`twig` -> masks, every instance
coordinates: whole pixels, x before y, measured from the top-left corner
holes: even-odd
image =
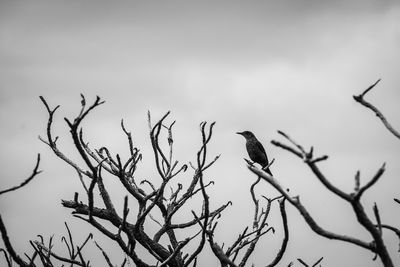
[[[283,256],[286,251],[287,246],[289,239],[289,231],[288,227],[287,216],[285,206],[285,198],[283,198],[283,199],[279,201],[280,209],[282,220],[284,231],[284,237],[280,248],[277,254],[274,259],[267,267],[273,267],[277,265],[279,263]]]
[[[38,170],[40,162],[40,154],[38,154],[36,164],[31,175],[19,185],[17,186],[11,187],[11,188],[0,191],[0,195],[4,194],[8,192],[16,190],[24,186],[30,182],[35,176],[42,172]]]
[[[332,239],[340,240],[351,243],[369,250],[373,249],[370,243],[363,241],[359,239],[344,235],[337,234],[326,230],[317,224],[306,208],[300,201],[300,198],[291,196],[287,190],[285,189],[274,179],[258,168],[249,166],[249,169],[258,176],[261,176],[263,180],[267,181],[270,184],[282,194],[301,214],[305,220],[312,230],[318,234],[327,238]]]
[[[159,266],[159,267],[168,266],[167,264],[173,259],[174,259],[181,250],[186,244],[188,244],[191,239],[192,238],[186,238],[186,239],[179,243],[178,245],[166,260],[163,261]]]
[[[11,256],[8,255],[7,251],[1,248],[0,247],[0,252],[3,252],[4,256],[6,260],[7,264],[8,267],[12,267],[12,260]]]
[[[320,263],[321,261],[322,263],[323,257],[320,258],[320,259],[315,262],[312,266],[312,267],[316,267],[316,265]]]
[[[109,267],[114,267],[114,266],[111,262],[110,258],[109,257],[102,247],[95,241],[94,242],[95,244],[99,249],[102,253],[102,254],[106,261]]]
[[[285,134],[281,132],[278,132],[282,135],[298,148],[297,150],[280,143],[274,142],[276,144],[280,147],[293,153],[302,158],[318,179],[327,189],[341,198],[350,204],[358,221],[370,234],[373,239],[373,242],[369,243],[349,236],[341,235],[329,232],[317,225],[314,220],[303,205],[301,203],[299,198],[288,198],[288,194],[284,192],[282,187],[278,184],[276,180],[264,174],[259,170],[253,166],[249,166],[249,169],[257,175],[261,175],[264,180],[265,180],[273,186],[287,198],[289,202],[295,206],[309,225],[313,231],[322,236],[332,239],[342,240],[367,249],[379,256],[382,262],[385,267],[392,267],[393,265],[392,261],[383,240],[380,228],[376,228],[371,220],[366,213],[364,208],[360,201],[361,197],[364,192],[375,184],[385,171],[385,165],[384,163],[375,175],[367,184],[360,188],[359,181],[359,173],[356,174],[355,183],[356,183],[355,190],[357,192],[350,194],[346,193],[331,183],[320,170],[315,163],[316,162],[313,157],[313,147],[307,154],[303,148]],[[377,220],[380,220],[376,209],[375,215],[377,216]]]
[[[398,252],[400,252],[400,229],[389,225],[383,224],[381,224],[381,228],[383,229],[387,229],[390,230],[396,234],[399,240],[399,247]],[[376,225],[377,227],[379,226],[377,225]]]
[[[360,199],[363,193],[375,184],[383,174],[385,172],[385,168],[386,164],[384,162],[383,164],[374,176],[367,184],[363,186],[356,192],[355,199]],[[357,179],[357,175],[359,176],[359,173],[356,175],[356,179]]]
[[[15,262],[21,266],[28,266],[28,264],[23,260],[21,258],[16,252],[11,244],[10,240],[8,236],[7,231],[2,219],[1,214],[0,217],[0,230],[4,244],[10,256]]]
[[[395,129],[393,127],[388,121],[385,117],[382,112],[373,105],[365,100],[364,97],[366,93],[367,93],[373,88],[377,85],[380,80],[379,78],[375,83],[370,86],[361,94],[357,96],[355,95],[353,96],[354,100],[369,109],[374,112],[377,117],[381,120],[384,125],[393,135],[399,139],[400,139],[400,132],[399,132]]]

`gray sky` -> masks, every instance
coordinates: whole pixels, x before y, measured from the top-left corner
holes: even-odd
[[[217,1],[196,3],[187,1],[140,2],[78,1],[1,1],[0,7],[0,137],[2,170],[0,188],[11,186],[29,175],[38,152],[42,154],[42,174],[26,188],[1,198],[0,210],[14,243],[20,253],[29,247],[27,241],[37,234],[49,234],[64,232],[63,221],[67,220],[76,233],[87,233],[91,228],[71,216],[60,204],[60,198],[72,198],[75,191],[81,191],[75,172],[57,159],[36,136],[45,134],[46,113],[37,96],[44,95],[51,105],[62,104],[56,116],[56,134],[61,136],[60,145],[72,158],[76,159],[63,118],[78,114],[81,92],[91,100],[98,94],[107,102],[89,117],[85,125],[87,139],[95,146],[108,145],[115,151],[126,153],[126,141],[119,128],[119,119],[124,118],[144,156],[142,176],[155,178],[146,121],[147,109],[157,118],[170,109],[176,121],[176,155],[183,163],[193,159],[200,140],[198,124],[204,120],[217,122],[210,156],[221,153],[222,157],[209,174],[217,183],[210,193],[214,206],[233,199],[234,204],[222,220],[218,242],[229,242],[252,217],[248,188],[255,177],[248,171],[242,159],[245,154],[244,140],[233,133],[242,130],[252,130],[264,144],[270,157],[277,159],[271,171],[285,184],[300,195],[321,224],[331,230],[366,238],[348,207],[327,193],[300,161],[270,144],[269,140],[278,138],[276,130],[283,130],[307,147],[314,144],[317,154],[328,154],[330,159],[320,165],[332,182],[347,191],[352,191],[354,173],[361,168],[364,183],[371,177],[383,162],[387,162],[387,174],[364,198],[369,213],[375,200],[381,208],[384,222],[400,222],[400,212],[391,199],[399,197],[400,143],[385,130],[373,114],[353,101],[352,95],[359,93],[379,78],[384,79],[368,96],[387,116],[394,125],[400,126],[398,109],[400,76],[400,5],[395,1]],[[294,209],[289,208],[289,221],[292,235],[284,264],[299,257],[311,262],[324,255],[324,266],[380,266],[369,253],[340,242],[330,242],[313,234]],[[268,237],[252,261],[259,266],[272,258],[280,243],[278,235]],[[396,241],[389,233],[386,238],[397,264]],[[258,192],[272,196],[276,193],[266,185]],[[279,217],[276,212],[270,222],[280,228]],[[113,254],[116,264],[124,255]],[[118,184],[110,184],[117,195],[119,191]],[[93,250],[94,255],[100,258],[100,252]]]

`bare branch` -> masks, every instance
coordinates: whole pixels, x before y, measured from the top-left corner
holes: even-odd
[[[210,217],[209,202],[209,197],[206,192],[205,185],[203,180],[203,176],[204,166],[206,165],[207,145],[211,139],[213,126],[215,125],[215,122],[211,123],[207,135],[205,130],[206,122],[202,122],[200,126],[202,137],[202,145],[200,149],[197,154],[197,167],[195,172],[195,176],[197,176],[199,181],[204,203],[203,212],[204,217],[203,222],[203,230],[201,234],[201,239],[198,246],[186,262],[184,266],[187,267],[197,256],[202,250],[204,246],[207,237],[209,238],[209,242],[211,245],[214,243],[212,239],[212,234],[206,230],[209,222]]]
[[[313,172],[314,174],[319,180],[327,189],[341,198],[347,201],[351,201],[351,196],[332,184],[325,176],[320,170],[316,164],[311,159],[306,161],[307,164]]]
[[[323,258],[322,256],[320,259],[315,262],[312,266],[312,267],[316,267],[316,265],[320,264],[322,262]]]
[[[383,224],[381,224],[381,228],[383,229],[387,229],[390,230],[396,234],[399,240],[399,245],[398,252],[400,252],[400,229],[389,225]],[[379,226],[377,225],[376,225],[377,227]]]
[[[12,267],[12,257],[8,255],[7,251],[1,248],[0,247],[0,252],[2,252],[3,253],[6,260],[7,264],[8,267]]]
[[[393,127],[388,121],[385,117],[382,112],[373,105],[365,100],[364,97],[366,93],[376,86],[380,79],[378,79],[375,83],[370,86],[361,94],[357,96],[355,95],[353,96],[354,100],[369,109],[374,112],[377,117],[381,120],[384,125],[393,135],[399,139],[400,139],[400,132],[393,128]]]
[[[355,176],[355,186],[354,191],[357,192],[360,190],[360,171],[357,171],[356,175]]]
[[[288,135],[282,131],[278,130],[278,134],[282,135],[284,137],[294,145],[295,145],[302,154],[306,154],[306,153],[303,147],[296,142]]]
[[[7,231],[2,219],[1,214],[0,216],[0,230],[4,244],[10,256],[15,262],[21,266],[28,266],[28,264],[23,260],[21,258],[16,252],[13,247],[8,236]]]
[[[287,198],[290,203],[296,207],[314,232],[327,238],[340,240],[351,243],[369,250],[379,256],[385,267],[392,267],[393,265],[392,261],[383,240],[380,227],[376,228],[371,220],[367,215],[362,204],[360,203],[360,199],[363,193],[369,188],[375,184],[382,175],[385,169],[385,165],[384,163],[372,179],[364,186],[360,188],[360,179],[359,171],[356,175],[355,182],[355,193],[347,194],[331,183],[320,170],[315,163],[321,160],[315,160],[313,157],[313,147],[311,147],[310,152],[307,153],[303,148],[285,134],[281,132],[278,132],[282,135],[297,147],[298,151],[286,145],[275,142],[278,146],[295,154],[304,160],[304,161],[313,172],[320,182],[330,191],[346,201],[352,206],[355,215],[358,221],[370,234],[373,239],[373,242],[367,243],[358,239],[348,236],[341,235],[329,232],[317,225],[314,220],[305,208],[300,202],[299,197],[293,198],[288,198],[288,194],[284,193],[282,188],[271,176],[264,174],[259,170],[253,166],[248,166],[250,170],[259,175],[265,180],[273,186]],[[380,220],[376,207],[375,212],[377,220]]]
[[[106,261],[109,267],[114,267],[114,266],[111,262],[110,258],[109,257],[102,247],[95,241],[94,242],[95,244],[99,249],[102,253],[102,254]]]
[[[69,228],[67,223],[65,221],[64,223],[67,229],[69,240],[70,244],[69,245],[65,237],[64,236],[60,239],[66,244],[70,257],[73,258],[75,253],[74,250],[74,245],[71,232]]]
[[[292,153],[301,158],[303,157],[302,153],[300,152],[299,152],[293,148],[282,143],[274,140],[272,140],[271,143],[272,144],[283,149],[288,151]]]
[[[24,186],[30,182],[35,176],[42,172],[38,170],[40,162],[40,154],[38,154],[36,164],[31,175],[19,185],[17,186],[11,187],[11,188],[0,191],[0,195],[4,194],[8,192],[16,190]]]
[[[186,244],[188,244],[191,239],[192,238],[186,238],[186,239],[178,244],[178,245],[166,260],[162,262],[159,266],[160,267],[167,266],[168,263],[177,256],[178,252],[179,254],[181,250]]]
[[[315,163],[329,159],[328,158],[328,156],[326,155],[324,155],[315,159],[311,160],[311,163],[315,164]]]
[[[33,242],[33,243],[36,247],[37,251],[46,259],[45,261],[47,262],[51,262],[50,257],[50,256],[62,262],[73,264],[75,264],[79,266],[87,266],[85,262],[82,259],[80,262],[76,260],[70,259],[60,256],[55,253],[51,251],[51,241],[48,248],[42,243],[44,242],[34,241]],[[51,265],[50,265],[48,266],[53,266]]]
[[[310,266],[301,259],[299,258],[297,259],[303,266],[308,267]]]
[[[103,182],[103,178],[101,173],[102,167],[101,162],[97,167],[98,171],[97,176],[96,174],[98,188],[104,204],[109,211],[115,214],[116,214],[116,211],[113,204],[111,199],[107,191]]]
[[[277,180],[263,171],[255,167],[249,166],[248,168],[254,173],[258,176],[262,176],[260,177],[267,182],[280,192],[284,196],[301,214],[307,223],[314,232],[329,239],[334,239],[343,241],[348,242],[367,249],[370,250],[374,249],[371,244],[353,237],[337,234],[326,230],[319,226],[300,201],[300,199],[298,196],[294,197],[290,195],[288,191],[281,186]]]
[[[267,267],[273,267],[277,265],[279,263],[283,256],[286,251],[287,246],[289,239],[289,231],[288,227],[287,216],[285,206],[285,198],[284,198],[279,202],[280,206],[280,209],[282,220],[284,231],[284,237],[280,248],[277,254],[274,259]]]
[[[52,111],[44,98],[45,97],[40,96],[41,101],[42,101],[45,106],[49,116],[47,124],[46,135],[47,133],[47,142],[39,136],[39,139],[48,145],[53,151],[56,155],[58,157],[64,161],[75,169],[82,174],[86,175],[90,177],[88,173],[81,168],[75,163],[73,162],[62,153],[58,148],[56,144],[56,142],[58,138],[53,139],[51,131],[52,124],[55,111],[61,106],[56,106]]]
[[[121,224],[118,230],[118,234],[119,236],[123,227],[124,229],[126,222],[127,216],[129,212],[128,203],[128,196],[125,196],[124,199],[123,215],[123,219]]]
[[[261,181],[261,177],[257,177],[259,178],[251,185],[250,189],[250,193],[255,207],[255,211],[253,223],[253,228],[258,228],[258,222],[257,217],[258,219],[259,202],[256,198],[254,190],[255,186]]]
[[[298,258],[297,260],[304,266],[306,267],[310,267],[310,265],[309,265],[302,260],[303,259]],[[322,256],[321,258],[314,263],[311,267],[315,267],[322,262],[323,258]]]
[[[331,183],[329,181],[323,174],[319,169],[316,163],[323,160],[327,160],[328,156],[324,156],[314,159],[313,156],[313,148],[312,146],[309,153],[305,152],[304,148],[296,142],[286,134],[281,131],[277,132],[282,135],[298,148],[298,151],[284,144],[280,143],[276,141],[272,141],[272,145],[273,144],[286,150],[296,155],[304,160],[307,165],[308,165],[315,175],[324,186],[333,193],[337,195],[347,201],[351,201],[351,196],[338,188]]]
[[[379,210],[375,201],[373,208],[374,213],[377,223],[377,227],[380,233],[381,236],[382,234],[382,225],[380,217]]]
[[[369,86],[369,87],[359,96],[364,97],[366,93],[367,93],[377,85],[381,80],[382,79],[378,79],[375,83]]]
[[[355,199],[360,199],[363,193],[375,184],[383,174],[384,173],[386,164],[384,162],[383,164],[374,176],[367,184],[363,186],[356,192]],[[358,175],[359,177],[359,172]]]

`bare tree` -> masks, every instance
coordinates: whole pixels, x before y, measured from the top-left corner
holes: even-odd
[[[374,218],[370,218],[367,214],[364,206],[361,202],[361,198],[365,192],[373,186],[382,176],[385,170],[385,163],[379,168],[374,176],[366,183],[362,186],[359,170],[354,177],[355,183],[354,191],[349,193],[343,191],[328,180],[318,166],[318,163],[328,159],[328,156],[315,157],[313,153],[313,147],[307,150],[288,135],[281,131],[277,131],[289,144],[284,143],[273,140],[272,144],[293,154],[304,161],[304,162],[311,170],[320,183],[329,191],[343,200],[351,206],[359,224],[371,235],[371,241],[365,241],[358,238],[329,231],[320,226],[302,203],[299,196],[292,195],[288,189],[272,176],[257,167],[250,165],[248,167],[251,171],[278,190],[299,212],[311,229],[317,234],[332,240],[340,240],[360,247],[370,251],[379,257],[385,267],[394,267],[393,262],[382,237],[382,229],[387,229],[392,231],[400,238],[400,230],[396,227],[384,224],[381,221],[378,207],[376,204],[373,206]],[[373,111],[381,120],[387,129],[394,135],[399,138],[399,134],[389,123],[380,111],[371,104],[364,100],[365,94],[375,86],[379,80],[368,88],[360,96],[354,96],[355,100]],[[400,202],[397,198],[395,202]]]
[[[56,156],[72,167],[76,171],[85,193],[83,198],[76,192],[71,200],[62,200],[62,206],[72,210],[73,216],[85,222],[117,244],[127,257],[123,259],[121,266],[131,261],[138,267],[157,266],[167,266],[176,267],[197,266],[198,259],[207,244],[222,267],[246,267],[258,243],[266,234],[275,232],[275,228],[268,224],[272,203],[279,203],[280,215],[282,219],[283,237],[279,251],[266,266],[270,267],[277,266],[285,253],[289,238],[288,221],[284,204],[288,202],[297,209],[310,227],[317,234],[333,240],[340,240],[367,249],[379,257],[385,267],[392,267],[393,263],[382,237],[383,229],[390,230],[400,238],[400,229],[382,222],[377,204],[373,205],[374,219],[368,216],[361,201],[363,194],[381,178],[385,170],[385,163],[379,168],[374,176],[366,183],[361,185],[360,172],[356,172],[354,192],[348,193],[343,191],[328,180],[318,166],[319,161],[327,160],[327,156],[314,157],[313,147],[307,150],[284,132],[278,131],[287,143],[272,140],[272,144],[285,150],[302,159],[326,189],[343,200],[351,206],[359,223],[371,235],[371,241],[365,241],[358,238],[329,231],[319,225],[301,202],[299,196],[295,196],[275,178],[257,167],[247,160],[249,170],[258,176],[249,189],[254,209],[252,225],[243,229],[232,244],[225,246],[225,242],[216,239],[215,234],[218,229],[222,213],[231,203],[230,201],[219,207],[213,209],[208,189],[215,182],[205,177],[206,170],[214,165],[219,156],[208,159],[208,149],[212,136],[215,123],[200,123],[201,144],[196,153],[195,161],[182,164],[174,158],[174,147],[173,128],[175,121],[167,124],[169,111],[154,123],[148,113],[149,134],[158,179],[139,179],[136,171],[142,159],[139,148],[134,145],[131,133],[121,120],[121,128],[126,137],[129,156],[125,161],[119,154],[113,155],[107,146],[93,148],[84,138],[82,123],[93,110],[104,103],[99,97],[89,107],[82,94],[80,112],[73,120],[65,118],[76,151],[84,165],[71,160],[57,145],[58,137],[54,137],[52,127],[55,113],[59,106],[52,109],[44,98],[40,97],[48,114],[46,138],[39,138],[50,147]],[[90,233],[84,241],[77,245],[67,224],[65,223],[68,235],[61,238],[67,251],[67,257],[53,251],[53,237],[49,238],[47,244],[41,234],[36,241],[29,241],[34,251],[31,255],[25,254],[25,260],[14,250],[2,219],[0,215],[0,230],[6,249],[1,249],[9,267],[14,261],[21,266],[35,266],[39,263],[45,266],[54,266],[57,262],[80,266],[90,266],[90,261],[83,255],[83,249],[94,236]],[[118,212],[113,198],[103,179],[112,179],[121,184],[126,193],[123,203],[122,212]],[[380,111],[363,98],[379,81],[379,80],[358,96],[354,96],[355,100],[373,111],[381,120],[385,126],[395,137],[400,138],[398,132],[389,123]],[[255,188],[262,180],[273,186],[279,193],[279,197],[271,198],[255,195]],[[39,173],[39,154],[32,175],[19,185],[0,191],[0,195],[16,190],[26,185]],[[176,215],[191,205],[196,196],[202,204],[192,208],[186,218],[178,220]],[[95,245],[101,252],[108,266],[114,266],[108,254],[95,240]],[[318,266],[323,258],[310,265],[300,258],[296,260],[304,266]],[[186,185],[178,182],[178,176],[190,176]],[[147,229],[150,224],[157,227],[152,235]],[[139,252],[139,246],[147,252],[147,258]],[[400,199],[394,198],[396,202],[400,204]],[[95,192],[99,193],[100,197],[95,197]],[[188,174],[189,167],[193,172]]]
[[[82,123],[91,111],[104,103],[98,96],[92,105],[87,106],[85,97],[81,94],[81,109],[78,115],[72,120],[65,118],[77,153],[84,162],[84,166],[79,165],[64,154],[57,144],[58,137],[53,137],[52,130],[54,115],[59,106],[52,109],[44,98],[40,97],[48,113],[46,138],[39,138],[50,147],[56,156],[75,169],[85,191],[86,204],[81,200],[77,191],[72,200],[62,200],[62,205],[72,210],[73,216],[85,221],[117,244],[136,266],[144,267],[151,266],[196,266],[200,254],[208,243],[222,266],[245,266],[257,243],[267,232],[274,232],[274,228],[270,227],[267,222],[271,206],[275,199],[262,198],[268,203],[262,208],[254,193],[254,184],[250,189],[255,209],[253,230],[244,229],[234,244],[224,251],[214,240],[214,233],[222,213],[231,203],[230,201],[212,210],[207,190],[214,182],[204,177],[205,172],[218,160],[219,156],[208,159],[208,148],[213,132],[214,123],[208,124],[204,122],[200,124],[201,144],[197,152],[195,161],[183,164],[174,159],[174,149],[173,128],[175,121],[167,123],[169,112],[153,123],[149,112],[148,117],[149,133],[158,179],[139,179],[135,173],[143,156],[138,147],[134,146],[131,133],[126,128],[122,120],[121,127],[127,139],[129,157],[124,161],[119,154],[113,155],[106,146],[92,148],[84,139]],[[113,179],[121,184],[126,192],[122,213],[118,213],[111,195],[104,182],[106,174],[108,179]],[[175,215],[189,205],[190,201],[198,195],[202,203],[197,210],[193,208],[186,221],[176,222]],[[280,203],[285,235],[281,249],[270,266],[275,266],[282,257],[288,240],[287,222],[283,198]],[[176,182],[178,175],[186,175],[189,165],[193,171],[187,185]],[[145,249],[152,258],[147,260],[136,250],[139,246]],[[145,228],[148,223],[159,228],[152,234]],[[112,265],[106,252],[96,243],[110,266]],[[100,194],[100,201],[93,196],[97,189]],[[184,230],[185,238],[180,238],[178,231]],[[156,218],[156,214],[161,214],[162,219]],[[188,249],[188,243],[192,243],[192,249]]]

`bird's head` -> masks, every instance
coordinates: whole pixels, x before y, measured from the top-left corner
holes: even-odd
[[[253,133],[249,131],[244,131],[242,132],[237,132],[237,134],[241,135],[247,139],[253,138],[255,137]]]

